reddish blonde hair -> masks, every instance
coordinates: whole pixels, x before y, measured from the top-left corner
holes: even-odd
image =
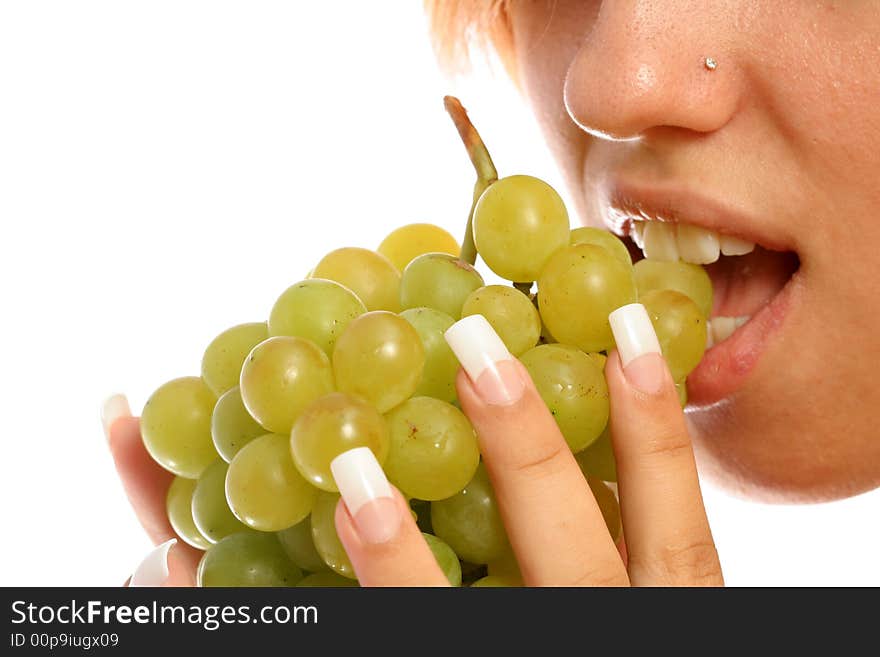
[[[434,48],[441,66],[450,73],[467,70],[473,49],[488,45],[496,51],[509,74],[515,78],[516,72],[513,56],[513,35],[507,11],[508,0],[423,0],[430,26]]]

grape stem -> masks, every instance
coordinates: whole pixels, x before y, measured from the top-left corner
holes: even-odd
[[[498,174],[490,155],[482,139],[467,114],[466,110],[458,99],[452,96],[444,96],[444,107],[452,119],[477,174],[477,180],[474,186],[473,198],[462,243],[460,258],[472,265],[475,264],[477,252],[474,242],[472,229],[474,209],[478,200],[485,190],[498,179]]]

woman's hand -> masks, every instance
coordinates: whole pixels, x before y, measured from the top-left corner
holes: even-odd
[[[153,543],[159,546],[176,537],[166,515],[166,493],[175,476],[154,462],[144,447],[140,434],[139,419],[131,416],[128,403],[122,395],[116,395],[106,402],[103,411],[104,428],[110,450],[127,495],[139,520]],[[143,585],[194,586],[196,568],[203,553],[178,540],[167,551],[167,576],[162,577],[161,569],[151,569],[146,573],[148,581],[141,581]],[[165,548],[147,556],[144,562],[148,563],[164,556]]]
[[[626,545],[626,561],[613,543],[593,494],[551,415],[522,364],[511,357],[487,322],[459,323],[447,338],[463,366],[456,384],[462,408],[473,423],[501,511],[502,517],[526,586],[614,586],[723,585],[721,569],[703,504],[690,440],[678,397],[649,319],[642,306],[635,304],[616,310],[610,319],[619,351],[610,353],[605,369],[610,394],[612,439],[616,458],[621,509]],[[446,584],[400,493],[390,487],[380,469],[363,454],[356,460],[343,455],[333,465],[343,498],[335,516],[338,532],[362,585],[442,585]]]

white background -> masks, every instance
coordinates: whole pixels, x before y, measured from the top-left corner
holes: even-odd
[[[559,179],[527,111],[499,69],[493,74],[485,67],[453,84],[437,72],[419,2],[400,0],[381,2],[120,2],[8,0],[0,5],[0,244],[3,374],[0,378],[3,532],[0,585],[114,585],[122,582],[150,547],[126,502],[104,442],[98,415],[102,400],[115,391],[126,391],[137,413],[153,388],[173,377],[197,373],[202,350],[217,332],[239,322],[264,320],[277,294],[305,275],[324,252],[343,245],[375,246],[392,227],[415,221],[432,221],[459,235],[469,206],[473,175],[457,137],[442,108],[441,95],[454,90],[468,106],[502,173],[535,173],[558,187]],[[880,493],[820,506],[766,506],[739,501],[707,486],[705,497],[728,583],[740,585],[880,584]]]

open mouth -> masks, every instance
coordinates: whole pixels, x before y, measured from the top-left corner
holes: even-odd
[[[760,236],[747,221],[740,222],[717,213],[685,216],[668,206],[657,210],[623,197],[612,200],[605,212],[606,225],[628,243],[634,262],[644,258],[666,261],[682,261],[704,266],[713,284],[713,308],[708,322],[707,349],[700,364],[687,378],[689,401],[696,406],[712,404],[734,393],[752,369],[768,340],[781,324],[795,290],[800,261],[796,252],[777,238]],[[690,221],[690,216],[700,217],[700,223]]]

